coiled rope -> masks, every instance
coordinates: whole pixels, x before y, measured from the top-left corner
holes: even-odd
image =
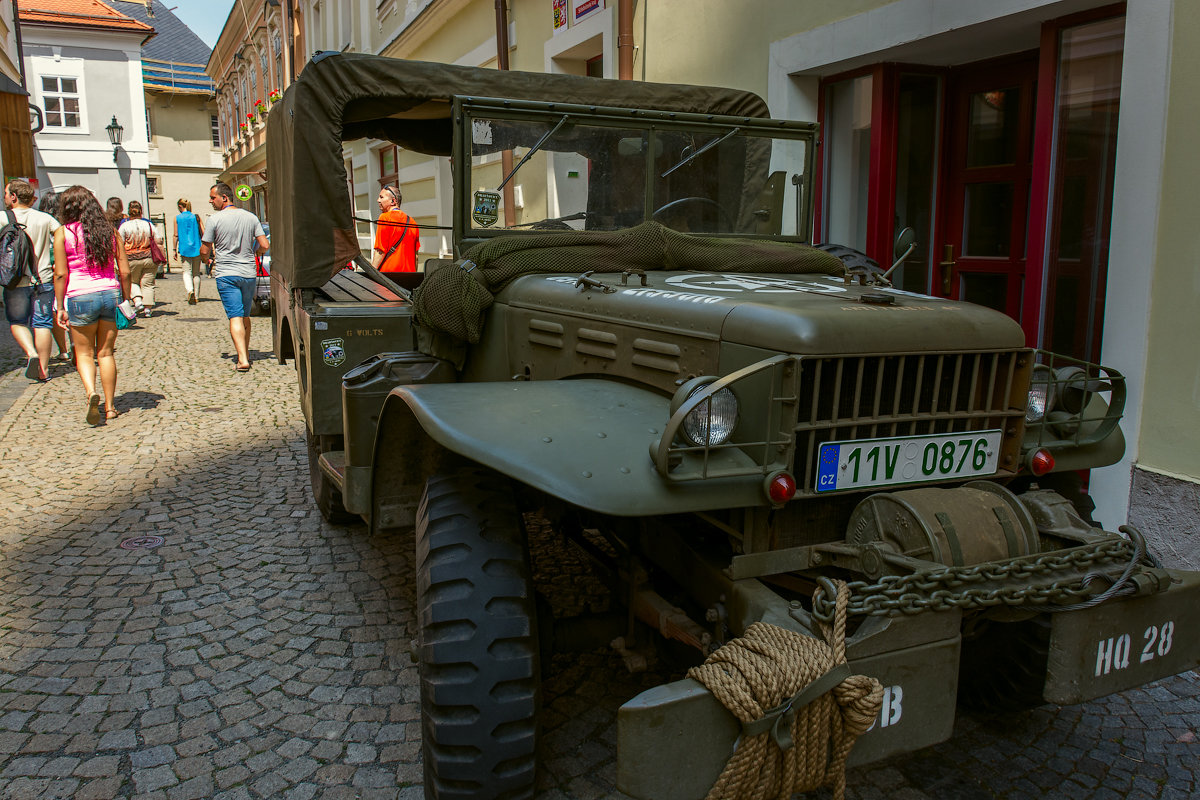
[[[874,678],[852,674],[845,658],[845,626],[849,592],[844,582],[837,581],[833,626],[818,624],[825,642],[766,623],[753,623],[740,639],[732,640],[709,656],[705,663],[690,670],[687,675],[703,684],[742,723],[743,731],[727,764],[705,800],[786,800],[796,793],[831,785],[836,800],[845,798],[845,761],[856,739],[873,725],[882,703],[882,685]]]

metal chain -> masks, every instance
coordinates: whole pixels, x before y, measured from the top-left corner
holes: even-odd
[[[1066,610],[1061,606],[1075,608],[1097,596],[1091,586],[1103,574],[1087,571],[1097,566],[1122,563],[1130,565],[1121,579],[1111,583],[1118,588],[1147,551],[1140,543],[1116,537],[1110,540],[1054,553],[1025,556],[1004,561],[956,567],[943,567],[926,572],[884,576],[874,583],[859,581],[847,583],[852,596],[847,611],[853,615],[912,615],[929,611],[942,611],[954,608],[975,609],[997,606],[1038,606],[1047,611]],[[826,593],[818,592],[813,599],[813,617],[827,624],[832,620],[834,605]],[[1110,588],[1098,602],[1122,590]],[[997,582],[1007,583],[999,587],[993,586]]]

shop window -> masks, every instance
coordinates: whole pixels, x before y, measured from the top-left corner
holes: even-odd
[[[824,229],[818,237],[821,241],[840,244],[863,251],[867,249],[867,220],[871,155],[873,75],[866,75],[833,83],[826,87],[824,117],[826,129],[824,141]]]
[[[1099,350],[1103,317],[1122,68],[1124,16],[1063,28],[1059,33],[1058,79],[1055,103],[1052,164],[1045,261],[1045,312],[1041,335],[1044,348],[1078,357],[1096,359]]]

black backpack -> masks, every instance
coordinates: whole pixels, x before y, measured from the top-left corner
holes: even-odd
[[[15,215],[11,209],[5,209],[8,221],[0,230],[0,285],[7,289],[15,289],[22,278],[29,277],[33,286],[39,284],[33,247],[28,235],[25,231],[25,226],[18,223]]]

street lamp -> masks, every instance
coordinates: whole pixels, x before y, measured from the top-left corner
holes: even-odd
[[[113,147],[113,158],[115,164],[118,160],[118,150],[121,143],[123,132],[123,127],[118,122],[114,114],[111,123],[104,129],[107,131],[110,142]]]

